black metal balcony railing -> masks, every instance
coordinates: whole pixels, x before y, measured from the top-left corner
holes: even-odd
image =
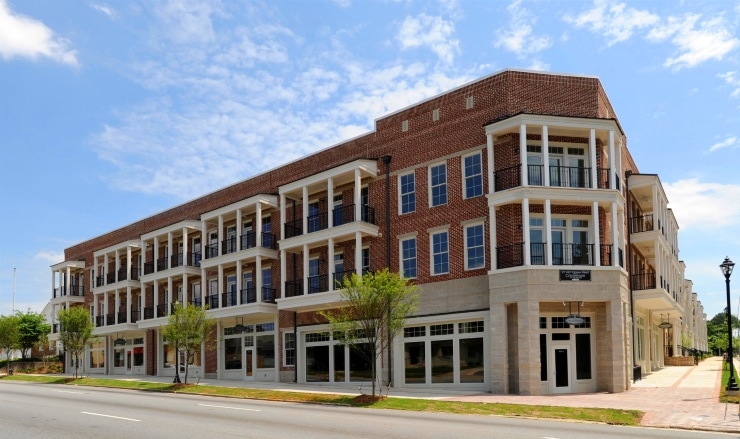
[[[135,323],[139,321],[139,310],[137,309],[133,309],[132,307],[131,312],[131,323]]]
[[[653,231],[654,229],[653,214],[643,215],[645,216],[631,217],[629,220],[630,233],[637,233],[649,231]]]
[[[105,317],[100,315],[96,316],[95,317],[95,326],[97,327],[101,327],[105,325]]]
[[[112,284],[116,282],[115,275],[115,273],[108,273],[106,276],[106,285]]]
[[[200,253],[196,252],[189,252],[185,254],[181,253],[174,254],[170,258],[170,268],[176,268],[182,266],[191,266],[196,267],[200,266]]]
[[[105,285],[105,276],[101,275],[96,277],[96,287],[99,287]]]
[[[207,301],[207,306],[208,304],[209,309],[218,309],[219,305],[218,294],[213,294],[206,297]]]
[[[624,249],[620,248],[618,250],[618,262],[620,267],[624,267],[623,250]]]
[[[176,268],[183,265],[184,261],[183,260],[183,255],[182,253],[178,253],[170,256],[170,267],[172,268]]]
[[[290,238],[302,235],[302,219],[297,219],[295,220],[289,221],[284,224],[285,230],[285,238]]]
[[[168,269],[167,262],[167,258],[166,256],[164,257],[158,258],[156,262],[157,270],[158,272],[161,271]]]
[[[276,291],[275,289],[270,287],[271,286],[263,286],[262,289],[262,301],[266,303],[275,303],[276,295]]]
[[[235,236],[233,237],[227,238],[222,241],[222,253],[220,254],[224,255],[232,253],[236,251],[237,251],[237,240]]]
[[[345,280],[351,277],[355,272],[354,270],[344,270],[346,271],[335,272],[333,275],[333,284],[335,289],[339,289],[343,288]]]
[[[146,262],[144,265],[144,274],[146,275],[154,273],[154,263],[152,262]]]
[[[545,251],[546,243],[530,243],[530,265],[545,265],[546,263]]]
[[[618,191],[621,191],[621,182],[619,174],[615,172],[614,176],[615,178],[615,186]]]
[[[118,281],[122,281],[127,280],[128,276],[128,274],[126,268],[120,268],[117,273],[118,275]]]
[[[204,247],[205,251],[205,258],[208,259],[213,258],[218,256],[218,245],[217,243],[214,243],[207,245]]]
[[[53,298],[61,297],[65,295],[64,287],[56,287],[58,288],[53,288]]]
[[[295,280],[291,281],[285,281],[285,293],[286,297],[294,297],[303,295],[303,280]]]
[[[199,297],[194,297],[189,303],[194,306],[201,307],[202,305],[202,299]]]
[[[543,171],[544,165],[527,165],[528,177],[528,184],[536,186],[543,186],[545,183],[543,177]]]
[[[585,243],[572,244],[552,243],[552,255],[553,265],[594,265],[593,256],[593,250],[594,244],[583,244]]]
[[[127,315],[126,311],[119,311],[117,316],[118,318],[117,322],[120,324],[127,323]]]
[[[600,244],[600,262],[601,266],[612,266],[612,244]]]
[[[256,301],[256,289],[253,287],[248,287],[246,288],[245,288],[240,291],[241,297],[241,302],[242,304],[246,304],[255,303]]]
[[[327,291],[329,290],[328,285],[328,275],[324,274],[325,275],[309,276],[308,279],[308,294],[313,294]]]
[[[241,234],[240,242],[241,240],[240,246],[240,250],[244,250],[256,247],[256,233],[253,231],[249,231],[242,235]]]
[[[656,289],[656,273],[639,273],[631,275],[631,285],[633,290],[641,290]]]
[[[234,291],[230,291],[228,292],[222,293],[222,305],[223,307],[227,307],[236,306],[237,304],[237,294],[235,290]]]
[[[114,325],[115,323],[115,314],[113,313],[109,313],[105,315],[105,325],[107,326]]]
[[[550,166],[550,186],[561,187],[584,188],[590,188],[591,186],[590,168],[562,166]]]
[[[368,205],[361,205],[361,221],[376,225],[375,210],[374,208]]]
[[[327,229],[328,227],[328,212],[321,212],[307,217],[307,233],[311,233]]]
[[[187,265],[194,267],[200,267],[201,257],[201,253],[199,252],[188,252],[186,261]]]
[[[524,265],[523,252],[524,254],[524,243],[517,243],[512,245],[499,247],[496,248],[496,255],[497,269],[500,269]]]
[[[140,274],[139,271],[140,271],[138,267],[132,267],[130,271],[130,280],[134,281],[138,281],[139,279]]]
[[[262,247],[272,249],[276,249],[277,247],[277,240],[275,234],[268,232],[262,232]]]
[[[494,190],[497,192],[521,186],[521,164],[516,165],[511,167],[498,170],[494,172]]]
[[[152,307],[145,307],[143,311],[144,311],[144,315],[143,317],[145,320],[154,318],[154,308]]]
[[[59,331],[59,326],[61,326],[57,323],[56,323],[52,325],[52,333],[58,333]]]
[[[168,305],[169,304],[166,303],[157,305],[156,310],[156,317],[158,318],[165,317],[167,314]]]
[[[611,174],[611,168],[597,168],[597,187],[600,189],[610,189],[610,181],[609,177]]]

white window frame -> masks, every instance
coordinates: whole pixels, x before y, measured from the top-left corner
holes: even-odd
[[[401,215],[413,213],[416,211],[417,198],[416,195],[416,185],[415,172],[411,171],[398,176],[398,214]],[[403,188],[402,181],[403,178],[408,176],[412,175],[414,180],[413,185],[413,191],[404,193],[402,192]],[[404,212],[403,207],[403,196],[413,194],[414,198],[414,209]]]
[[[450,267],[451,263],[450,258],[450,235],[448,225],[443,227],[437,228],[429,230],[429,251],[430,275],[433,276],[445,275],[450,273]],[[438,254],[434,252],[434,237],[442,234],[446,234],[447,238],[447,247],[446,251],[447,259],[447,271],[441,272],[435,272],[435,256]],[[441,255],[442,253],[438,253]]]
[[[462,185],[462,195],[463,199],[468,199],[475,198],[481,196],[485,193],[484,185],[482,151],[477,151],[472,153],[464,155],[461,158]],[[478,155],[479,156],[480,166],[480,173],[478,174],[467,175],[465,162],[467,158]],[[478,195],[474,195],[470,197],[467,196],[468,183],[468,179],[477,176],[475,175],[479,175],[481,180],[481,193]]]
[[[449,202],[448,179],[448,168],[446,160],[445,162],[441,162],[428,166],[428,183],[429,181],[428,199],[429,207],[435,207],[447,205]],[[437,185],[432,185],[432,170],[440,167],[444,167],[444,182]],[[444,191],[444,202],[442,203],[434,204],[434,200],[433,193],[435,188],[442,188]]]
[[[291,331],[283,331],[283,342],[282,347],[283,345],[282,359],[283,367],[290,367],[292,368],[297,367],[297,354],[298,348],[297,343],[298,335]],[[288,334],[294,337],[292,350],[294,351],[294,355],[293,355],[295,363],[291,365],[287,363],[287,347],[286,336]]]
[[[418,260],[418,244],[417,233],[415,232],[410,234],[399,236],[398,238],[399,258],[398,256],[399,266],[399,270],[400,274],[408,279],[414,279],[418,278],[419,273],[418,271],[419,267]],[[410,240],[415,240],[415,254],[414,256],[416,276],[410,277],[405,277],[404,262],[406,261],[403,256],[403,243]]]
[[[481,269],[485,268],[486,264],[486,252],[485,225],[483,221],[475,221],[477,222],[468,223],[464,225],[464,250],[465,270],[474,270]],[[470,267],[469,255],[468,251],[472,248],[468,244],[468,231],[474,227],[481,227],[483,236],[482,237],[483,259],[482,266],[478,267]]]

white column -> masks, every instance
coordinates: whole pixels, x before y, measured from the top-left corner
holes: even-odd
[[[329,291],[334,291],[335,289],[333,284],[334,262],[335,253],[334,244],[334,239],[329,236],[327,245],[328,249],[328,281]]]
[[[545,217],[544,220],[545,225],[544,234],[545,247],[546,265],[550,266],[553,264],[552,255],[552,223],[551,202],[550,198],[545,200],[544,213]]]
[[[303,275],[304,273],[303,280],[303,293],[304,295],[308,294],[308,284],[309,262],[309,250],[308,245],[304,244],[303,247]]]
[[[171,308],[173,302],[172,298],[173,294],[173,286],[172,277],[168,275],[167,280],[167,296],[166,300],[167,304],[165,313],[169,316]]]
[[[280,229],[280,239],[285,239],[285,233],[286,211],[286,199],[285,195],[281,193],[280,196]]]
[[[103,285],[107,284],[107,272],[109,269],[109,258],[107,252],[104,256],[104,268],[105,274],[101,273],[101,275],[105,275],[105,277],[103,279]]]
[[[528,186],[528,177],[527,156],[527,152],[526,125],[521,123],[520,128],[520,161],[522,170],[521,175],[522,180],[521,183],[522,186]]]
[[[257,303],[262,303],[262,289],[263,285],[262,272],[262,264],[261,255],[257,255],[255,263],[255,295]]]
[[[327,222],[328,228],[333,228],[333,210],[334,206],[333,201],[333,189],[334,191],[333,182],[333,178],[329,177],[327,180]]]
[[[354,184],[355,182],[354,191],[354,205],[355,203],[354,221],[360,221],[362,217],[361,212],[362,207],[361,198],[361,174],[359,169],[355,169]]]
[[[188,259],[188,229],[187,227],[183,227],[182,234],[183,245],[182,256],[182,265],[186,266],[190,266],[191,262],[193,261]]]
[[[241,237],[243,233],[243,227],[242,214],[241,209],[237,208],[236,211],[236,250],[243,250],[242,245],[242,239]],[[238,298],[237,301],[238,304]]]
[[[254,223],[255,241],[255,245],[260,247],[263,245],[262,232],[262,206],[260,201],[256,205],[256,217]]]
[[[496,211],[494,206],[489,206],[489,253],[491,264],[491,271],[496,270],[497,265],[496,250],[497,243],[496,224]]]
[[[619,228],[621,227],[621,223],[618,219],[617,205],[616,202],[611,202],[611,231],[612,251],[612,266],[619,266],[619,261],[618,261],[620,245],[619,237],[622,236],[619,232]]]
[[[285,283],[287,278],[286,265],[286,251],[281,249],[280,252],[280,298],[286,298]]]
[[[158,253],[159,241],[158,237],[155,236],[153,239],[153,261],[154,267],[153,265],[154,270],[152,271],[156,272],[159,271],[158,268]]]
[[[187,273],[183,273],[182,276],[182,298],[181,305],[184,306],[188,303],[188,292],[189,292],[187,279],[188,279]],[[178,298],[178,302],[180,300],[179,296]]]
[[[360,276],[362,276],[362,237],[360,232],[355,232],[355,272]]]
[[[596,132],[595,128],[590,130],[589,145],[589,149],[591,165],[591,188],[597,188],[597,174],[596,151]]]
[[[120,302],[119,289],[115,289],[114,310],[114,320],[115,324],[119,323],[118,319],[118,315],[120,307]]]
[[[52,300],[56,295],[56,276],[57,272],[56,270],[52,270],[52,283]]]
[[[217,289],[219,309],[223,308],[222,293],[224,290],[222,286],[223,286],[223,265],[219,264],[218,266],[218,270]]]
[[[126,265],[127,279],[131,279],[132,267],[132,248],[131,246],[127,246]]]
[[[600,251],[601,242],[600,237],[600,228],[599,219],[598,202],[593,202],[592,209],[593,226],[594,238],[594,266],[601,266]]]
[[[662,254],[659,243],[659,240],[656,240],[654,246],[655,264],[656,278],[655,280],[656,284],[656,288],[660,288],[660,278],[662,274],[663,269],[662,264]]]
[[[201,249],[202,255],[201,260],[205,259],[208,255],[206,247],[210,244],[207,228],[207,223],[204,219],[201,224],[202,224],[201,229],[202,227],[201,234]]]
[[[613,190],[616,189],[616,177],[620,176],[621,179],[621,169],[618,168],[617,163],[617,158],[615,155],[614,134],[614,130],[609,130],[608,137],[609,159],[608,167],[610,171],[609,180],[609,188]]]
[[[217,252],[216,254],[220,256],[223,255],[222,249],[223,235],[223,215],[218,215],[218,235]]]
[[[159,283],[156,279],[153,283],[153,317],[156,318],[158,317],[158,313],[157,309],[159,304],[158,301],[158,287]]]
[[[542,130],[542,140],[543,162],[543,180],[546,187],[550,187],[550,176],[549,153],[549,139],[548,126],[543,125]]]
[[[306,234],[308,231],[308,218],[307,220],[308,212],[308,187],[303,185],[302,190],[302,234]]]
[[[126,314],[127,318],[126,322],[130,324],[131,323],[131,309],[132,301],[131,290],[131,286],[128,286],[126,290]]]
[[[114,253],[114,281],[117,282],[120,280],[119,277],[120,263],[120,259],[119,250],[115,250]],[[68,283],[68,278],[67,281]]]
[[[201,298],[201,306],[206,307],[208,299],[208,295],[209,293],[208,288],[207,277],[205,268],[201,268],[201,286],[200,290]]]
[[[223,357],[223,339],[221,338],[222,330],[222,324],[220,320],[217,320],[216,328],[217,330],[216,338],[217,342],[217,379],[222,379],[222,370],[224,370]],[[202,370],[206,371],[205,370],[204,358],[202,357],[201,361],[202,366]]]
[[[109,325],[111,323],[107,321],[107,315],[109,314],[108,299],[109,293],[105,292],[107,293],[104,293],[104,302],[103,300],[104,306],[104,310],[103,314],[105,322],[105,325]]]
[[[242,296],[241,292],[243,288],[243,284],[242,279],[243,281],[242,268],[242,261],[240,260],[236,262],[236,274],[237,304],[242,306]]]
[[[494,141],[493,134],[487,134],[487,165],[488,187],[488,193],[491,194],[495,192],[494,177]]]
[[[524,241],[524,265],[528,267],[531,263],[530,258],[530,238],[529,227],[530,229],[529,220],[529,201],[527,197],[522,200],[522,230]]]

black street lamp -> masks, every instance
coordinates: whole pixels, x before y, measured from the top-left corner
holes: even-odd
[[[720,267],[725,278],[726,282],[727,310],[728,349],[728,356],[730,371],[729,380],[725,391],[736,391],[740,390],[735,380],[734,373],[733,353],[731,312],[730,293],[730,278],[735,264],[727,256]]]

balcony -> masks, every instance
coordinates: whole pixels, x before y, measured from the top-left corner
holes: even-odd
[[[213,294],[206,297],[206,304],[208,305],[209,309],[218,309],[219,305],[218,294]]]
[[[156,261],[156,269],[158,272],[161,271],[168,269],[167,262],[167,256],[159,258]]]
[[[647,290],[656,288],[656,273],[639,273],[631,275],[632,289],[635,290]]]
[[[98,315],[100,316],[95,316],[95,326],[97,327],[101,327],[105,325],[105,316],[102,316]]]
[[[59,333],[60,327],[61,326],[57,323],[56,323],[52,325],[52,333],[57,334],[55,333]]]
[[[569,265],[578,265],[595,266],[594,249],[597,244],[573,244],[553,243],[551,245],[552,265],[560,266]],[[519,243],[508,246],[496,247],[497,269],[509,268],[524,265],[524,243]],[[530,265],[546,265],[546,254],[545,254],[547,243],[530,243]],[[599,244],[601,266],[612,266],[612,244]]]
[[[227,307],[236,306],[237,304],[237,294],[235,290],[234,291],[230,291],[228,292],[222,293],[222,305],[223,307]]]
[[[145,307],[143,311],[144,311],[144,315],[143,318],[144,320],[153,319],[154,317],[154,308],[152,307]]]
[[[205,252],[205,258],[208,259],[213,258],[218,256],[218,243],[213,243],[208,245],[207,244],[204,248]]]
[[[267,303],[276,303],[276,291],[275,289],[268,286],[263,286],[262,289],[262,302]]]
[[[328,283],[328,275],[324,274],[325,275],[308,276],[308,294],[314,294],[324,292],[329,290]]]
[[[159,318],[165,317],[174,311],[174,304],[169,305],[171,304],[163,303],[165,304],[161,304],[157,305],[156,310],[156,317]]]
[[[117,322],[119,324],[127,323],[127,312],[125,311],[119,311],[117,314],[118,319]]]
[[[355,204],[350,204],[341,206],[331,211],[333,227],[336,227],[356,221],[355,216]],[[328,225],[329,211],[307,216],[307,233],[312,233],[328,229]],[[285,238],[290,238],[302,235],[302,219],[285,222]],[[371,224],[376,225],[375,213],[374,208],[367,205],[361,205],[359,221]]]
[[[129,323],[137,323],[139,320],[139,310],[137,309],[133,309],[132,307],[131,312],[131,322]]]
[[[255,303],[256,301],[256,289],[253,287],[249,287],[241,290],[240,295],[241,293],[241,302],[242,304],[246,304]]]
[[[285,287],[286,297],[295,297],[303,295],[303,280],[294,280],[292,281],[285,281]]]
[[[549,166],[549,182],[551,187],[586,188],[592,188],[591,175],[591,168],[562,166]],[[494,190],[497,192],[521,186],[521,163],[517,165],[494,172]],[[531,186],[545,186],[545,182],[544,165],[527,165],[528,177],[528,184]],[[597,168],[597,187],[600,189],[609,189],[609,177],[612,171],[608,168]]]
[[[201,254],[198,252],[189,252],[185,254],[181,253],[174,254],[170,258],[170,268],[175,268],[184,266],[195,267],[200,267]]]
[[[650,231],[654,230],[653,214],[643,215],[645,216],[631,217],[629,220],[629,227],[630,233],[638,233]]]
[[[65,296],[84,297],[84,285],[73,285],[68,286],[62,286],[54,289],[53,294],[53,298],[63,297]]]
[[[232,253],[236,251],[237,251],[237,242],[236,237],[232,237],[230,238],[224,239],[221,244],[222,255],[224,255]]]
[[[108,273],[105,275],[106,281],[106,285],[108,285],[112,284],[116,282],[115,273]]]

